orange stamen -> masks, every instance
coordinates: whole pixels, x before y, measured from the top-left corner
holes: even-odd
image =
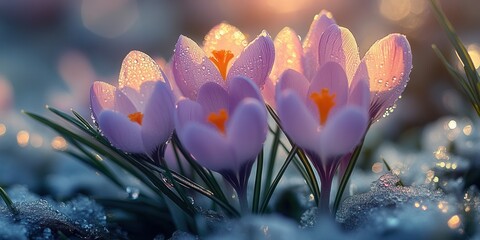
[[[221,109],[218,113],[213,112],[208,115],[207,120],[217,128],[221,133],[225,133],[225,124],[228,119],[228,114],[226,110],[225,109]]]
[[[320,120],[320,124],[323,125],[326,123],[330,111],[335,105],[335,101],[334,101],[336,94],[331,94],[329,93],[329,89],[325,88],[323,88],[320,93],[316,92],[314,92],[310,95],[310,99],[316,104],[318,111]]]
[[[136,113],[129,114],[128,117],[130,120],[130,121],[138,123],[140,125],[142,125],[143,117],[144,116],[143,113],[139,112],[134,112]]]
[[[213,56],[209,58],[216,66],[218,69],[223,79],[226,80],[227,72],[227,68],[229,61],[233,59],[234,56],[231,51],[227,50],[213,50],[212,53]]]

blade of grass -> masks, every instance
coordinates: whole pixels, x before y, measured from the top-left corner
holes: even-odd
[[[165,159],[162,157],[160,157],[161,164],[162,163],[165,167],[165,174],[164,174],[169,181],[173,186],[173,187],[182,199],[185,203],[186,202],[192,212],[194,212],[193,206],[190,202],[187,195],[186,194],[183,190],[183,189],[179,187],[179,185],[175,180],[170,170],[167,166]]]
[[[432,7],[433,5],[434,12],[440,24],[444,29],[446,33],[449,40],[456,50],[457,54],[464,66],[464,68],[468,81],[464,81],[469,85],[469,89],[473,89],[478,91],[473,92],[473,100],[478,106],[480,103],[480,94],[477,88],[477,84],[480,82],[480,77],[475,68],[472,60],[465,46],[456,33],[454,28],[436,0],[430,0]]]
[[[336,196],[335,197],[333,208],[333,213],[332,211],[333,216],[335,216],[343,196],[344,190],[345,190],[349,180],[357,161],[364,143],[364,138],[363,138],[360,143],[355,149],[353,153],[349,163],[347,166],[345,173],[341,179]]]
[[[391,172],[392,170],[392,169],[383,157],[382,160],[388,171]],[[401,178],[398,183],[398,185],[403,187],[405,186],[401,180]]]
[[[125,189],[123,184],[108,167],[96,156],[83,147],[83,146],[76,141],[72,139],[69,139],[72,144],[81,151],[84,155],[90,159],[94,167],[101,172],[106,176],[111,179],[111,181],[115,183],[115,184],[123,189]]]
[[[86,124],[63,112],[47,105],[45,108],[61,118],[75,126],[79,129],[89,134],[90,135],[95,136],[95,130],[90,128],[89,124],[88,123]]]
[[[304,152],[302,149],[298,148],[296,152],[307,174],[307,178],[305,178],[306,181],[310,181],[311,189],[315,199],[317,206],[320,198],[320,192],[318,182],[316,178],[315,173],[309,162],[309,161]],[[266,105],[268,111],[277,124],[282,130],[283,132],[282,126],[280,120],[278,116],[273,109],[268,105]],[[290,138],[286,135],[287,139],[292,147],[295,145]]]
[[[298,150],[298,146],[294,146],[289,153],[284,163],[280,169],[279,172],[272,183],[272,184],[268,189],[259,211],[261,213],[265,213],[271,198],[276,188],[282,177],[288,166],[294,157]]]
[[[466,49],[464,45],[456,33],[454,28],[448,19],[445,14],[436,0],[431,0],[432,5],[437,19],[445,30],[450,41],[455,48],[464,66],[468,66],[468,70],[474,70],[475,68],[473,62]],[[474,74],[477,76],[479,74]]]
[[[189,215],[193,217],[194,212],[189,211],[189,209],[185,202],[184,202],[173,192],[165,186],[163,182],[154,175],[147,169],[138,164],[135,164],[135,168],[126,164],[122,161],[118,161],[118,159],[110,152],[96,145],[90,141],[79,135],[74,133],[67,129],[39,115],[27,112],[24,112],[25,114],[51,128],[61,135],[67,138],[72,138],[89,147],[93,149],[100,154],[105,156],[110,159],[116,163],[119,163],[121,167],[130,173],[137,178],[153,191],[157,193],[161,197],[166,196],[170,199]],[[130,158],[129,161],[132,164],[137,163],[135,159]]]
[[[281,131],[280,127],[277,124],[276,128],[273,133],[274,138],[273,139],[272,145],[270,151],[269,159],[267,167],[267,172],[264,186],[269,186],[271,183],[273,175],[273,171],[275,166],[276,158],[279,146]]]
[[[180,157],[179,151],[176,145],[172,143],[171,142],[175,158],[179,168],[181,176],[182,175],[186,175],[185,168],[184,169],[183,164]]]
[[[263,165],[264,153],[263,155],[264,150],[263,147],[257,158],[257,165],[255,181],[254,192],[252,204],[252,212],[254,213],[258,213],[259,208],[258,210],[259,205],[261,192],[262,178]]]
[[[462,87],[462,91],[468,96],[469,100],[473,104],[472,100],[476,98],[473,95],[474,91],[469,84],[466,84],[467,82],[462,75],[458,72],[456,70],[453,66],[450,65],[444,56],[440,51],[436,45],[432,45],[432,48],[441,61],[444,65],[451,76],[457,80],[457,81],[461,86]]]
[[[234,217],[239,217],[240,215],[238,211],[229,204],[225,203],[214,195],[211,191],[207,189],[187,178],[181,175],[176,173],[173,171],[171,171],[173,178],[181,185],[185,187],[193,190],[200,193],[213,201],[223,208],[223,209],[227,211],[227,214]],[[163,173],[165,170],[161,168],[150,163],[146,163],[151,168],[160,173]]]
[[[81,122],[89,129],[93,132],[96,132],[96,128],[95,128],[84,118],[77,112],[72,109],[71,111],[77,119]]]
[[[170,216],[165,213],[169,210],[163,208],[159,208],[156,204],[147,202],[140,199],[131,200],[129,199],[126,200],[120,199],[96,198],[95,201],[108,208],[116,208],[139,215],[149,216],[153,219],[158,219],[158,221],[163,221],[168,222],[172,221]]]
[[[18,211],[14,205],[13,201],[11,199],[6,192],[1,186],[0,189],[0,196],[3,200],[8,208],[12,214],[16,215],[18,212]]]
[[[172,143],[175,144],[182,154],[192,167],[195,172],[199,175],[202,180],[209,188],[216,195],[223,201],[227,204],[228,201],[212,174],[208,172],[193,159],[188,152],[183,146],[178,138],[178,137],[175,132],[172,137]]]
[[[100,172],[121,189],[125,189],[125,187],[113,174],[111,175],[107,172],[104,171],[100,168],[94,163],[93,164],[92,160],[85,156],[79,154],[75,152],[68,150],[66,150],[62,152],[80,161],[94,169],[99,172]]]

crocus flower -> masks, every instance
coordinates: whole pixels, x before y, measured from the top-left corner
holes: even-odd
[[[286,70],[281,76],[276,88],[276,97],[277,109],[283,129],[290,138],[299,146],[304,149],[311,160],[319,175],[321,182],[321,191],[320,208],[328,210],[330,191],[332,180],[340,159],[345,154],[350,152],[360,142],[368,126],[368,106],[369,100],[368,81],[360,79],[355,87],[349,85],[346,72],[340,64],[334,62],[324,63],[310,81],[302,74],[294,70]]]
[[[194,41],[189,38],[184,36],[180,36],[177,42],[173,59],[173,74],[177,85],[185,97],[195,100],[202,85],[208,82],[213,82],[226,89],[232,79],[236,76],[244,76],[250,78],[260,88],[262,88],[266,79],[270,72],[274,61],[274,47],[273,42],[268,34],[264,31],[254,40],[248,44],[243,33],[233,26],[225,23],[221,23],[213,28],[205,37],[203,49],[198,46]]]
[[[173,120],[174,100],[171,90],[165,78],[163,73],[156,63],[147,55],[138,51],[132,51],[124,59],[120,73],[118,88],[109,84],[102,82],[94,82],[91,88],[90,97],[92,114],[102,133],[110,142],[114,146],[124,151],[134,153],[144,153],[151,156],[159,149],[162,155],[165,144],[173,132],[174,126]]]
[[[266,102],[273,107],[275,107],[275,87],[282,73],[288,69],[292,69],[304,75],[309,79],[312,79],[318,68],[318,57],[319,53],[318,49],[320,39],[323,33],[330,25],[335,24],[332,14],[327,11],[323,10],[317,15],[316,15],[302,44],[299,37],[295,31],[288,27],[283,28],[277,35],[274,40],[275,52],[275,60],[271,72],[262,92]]]
[[[355,89],[359,83],[368,86],[370,93],[368,121],[370,125],[380,119],[386,111],[392,107],[403,91],[407,84],[412,66],[412,57],[409,44],[404,35],[396,34],[391,34],[376,42],[360,61],[357,43],[352,33],[347,29],[336,25],[329,12],[322,11],[313,21],[302,47],[299,39],[294,31],[288,28],[283,29],[274,40],[276,51],[276,57],[273,69],[263,91],[264,96],[268,103],[275,108],[275,102],[273,97],[272,90],[282,72],[288,69],[293,69],[301,73],[309,80],[313,79],[317,70],[327,63],[334,62],[340,65],[345,73],[350,89]],[[343,154],[340,159],[337,159],[335,164],[340,164],[339,171],[339,176],[343,177],[352,155],[352,151]],[[331,166],[332,172],[328,175],[333,175],[337,165]],[[331,184],[331,180],[327,180],[327,185]],[[330,176],[322,178],[330,179]]]
[[[186,99],[179,101],[175,117],[175,125],[181,142],[199,164],[207,168],[222,174],[237,192],[243,209],[246,204],[246,187],[251,168],[256,157],[261,150],[267,134],[267,115],[263,100],[257,87],[253,81],[244,77],[234,77],[228,83],[227,89],[215,82],[207,82],[199,89],[196,101]]]
[[[275,105],[273,94],[274,88],[281,74],[288,69],[292,69],[301,73],[308,79],[312,79],[319,68],[324,64],[331,61],[339,63],[346,72],[349,84],[355,85],[354,78],[369,80],[371,94],[369,116],[371,123],[380,119],[386,111],[390,109],[406,87],[412,66],[412,57],[409,44],[405,36],[398,34],[391,34],[376,42],[360,61],[357,43],[352,33],[347,29],[336,25],[331,13],[323,10],[320,14],[316,15],[302,45],[295,31],[289,28],[285,28],[280,31],[274,40],[275,50],[275,60],[273,68],[262,92],[267,102],[273,106]]]
[[[355,86],[359,80],[366,79],[369,83],[370,98],[369,109],[369,125],[379,120],[385,113],[391,109],[406,87],[412,67],[412,56],[409,43],[404,35],[396,34],[391,34],[374,43],[364,56],[362,60],[359,59],[358,48],[355,39],[349,30],[333,24],[323,33],[319,45],[319,65],[332,61],[338,63],[343,66],[351,85]],[[338,175],[342,178],[351,159],[351,152],[342,157]]]

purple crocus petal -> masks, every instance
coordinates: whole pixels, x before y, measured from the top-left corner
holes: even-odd
[[[203,122],[205,121],[206,117],[203,109],[201,105],[198,103],[189,99],[183,99],[178,102],[177,107],[174,118],[175,123],[175,127],[178,132],[181,132],[190,121]]]
[[[210,60],[199,46],[192,40],[184,36],[180,36],[175,47],[175,52],[173,56],[173,74],[177,85],[185,97],[195,100],[197,97],[199,88],[207,82],[214,82],[226,88],[226,84],[215,65]]]
[[[320,40],[318,52],[318,56],[319,58],[318,62],[320,67],[324,64],[332,61],[337,63],[341,65],[345,71],[348,79],[349,83],[351,82],[360,62],[360,60],[357,43],[352,33],[347,29],[339,26],[335,24],[331,24],[325,31],[322,35]]]
[[[208,55],[212,53],[212,51],[219,50],[226,50],[231,51],[235,57],[239,56],[243,49],[247,46],[248,42],[245,35],[236,27],[226,23],[220,23],[214,27],[209,31],[205,37],[203,44],[203,48],[204,52]]]
[[[246,77],[238,76],[230,80],[228,88],[229,94],[229,105],[230,111],[234,111],[238,104],[246,98],[254,98],[260,102],[264,103],[264,101],[258,87],[254,84],[252,80]]]
[[[124,95],[128,97],[128,98],[135,107],[137,109],[140,111],[143,111],[144,107],[142,94],[136,90],[130,87],[126,86],[119,90],[124,94]]]
[[[178,101],[182,96],[182,94],[175,81],[174,82],[174,78],[172,70],[172,62],[168,62],[164,59],[162,58],[160,58],[156,60],[158,64],[159,64],[164,76],[164,78],[166,81],[170,86],[174,95],[176,101]]]
[[[196,122],[191,122],[186,125],[180,136],[180,138],[184,146],[192,155],[196,159],[200,165],[217,172],[228,169],[229,170],[237,171],[240,169],[236,169],[234,152],[230,144],[220,132],[203,124]]]
[[[157,84],[157,82],[153,81],[147,81],[143,83],[142,84],[140,87],[140,94],[143,98],[140,100],[148,100],[154,92],[156,88]],[[170,88],[170,87],[167,82],[162,82],[164,85]]]
[[[244,76],[249,78],[253,80],[257,86],[262,87],[264,84],[272,68],[275,56],[275,51],[273,42],[270,36],[264,31],[254,40],[249,44],[234,62],[227,75],[227,80],[229,80],[236,76]]]
[[[109,110],[101,111],[97,121],[102,133],[110,142],[114,146],[126,152],[137,153],[143,153],[144,149],[141,136],[141,126],[138,124],[129,120],[126,116],[120,113]]]
[[[351,105],[355,105],[361,107],[362,107],[368,111],[368,110],[370,106],[370,96],[369,83],[367,79],[362,79],[364,80],[358,80],[354,86],[351,86],[349,90],[350,90],[348,100],[348,104]]]
[[[115,105],[115,95],[116,87],[113,86],[107,83],[101,82],[96,80],[92,85],[90,91],[90,100],[91,108],[93,116],[97,119],[98,115],[105,109],[109,109],[113,110]]]
[[[174,122],[173,118],[175,103],[170,87],[165,82],[156,82],[145,107],[141,131],[144,146],[146,153],[152,153],[160,144],[165,144],[171,135],[174,129]]]
[[[314,113],[318,116],[318,112],[317,107],[310,98],[314,92],[319,94],[324,89],[328,89],[330,94],[335,94],[334,100],[335,104],[330,111],[329,115],[334,114],[337,110],[342,108],[347,102],[348,98],[348,81],[345,72],[341,66],[337,63],[333,62],[328,62],[321,67],[317,73],[312,81],[309,89],[306,100],[307,104],[313,113]]]
[[[363,78],[368,78],[370,82],[371,102],[371,109],[370,116],[372,120],[376,120],[380,118],[386,109],[391,107],[404,90],[409,79],[409,75],[412,68],[412,55],[408,41],[404,35],[396,34],[391,34],[376,42],[368,51],[362,61],[365,63],[366,70],[358,72],[360,73],[354,77]],[[368,76],[361,75],[367,73]]]
[[[146,54],[142,52],[138,51],[131,51],[125,58],[122,63],[122,65],[119,76],[119,88],[129,87],[135,89],[136,91],[140,91],[140,87],[143,82],[148,81],[165,81],[159,67],[155,61]]]
[[[329,158],[345,154],[351,151],[360,141],[364,136],[368,123],[368,115],[366,110],[353,106],[349,106],[342,109],[328,120],[324,128],[321,133],[320,140],[320,145],[318,154],[323,159],[329,159]]]
[[[308,89],[310,84],[308,80],[304,77],[304,75],[294,70],[290,69],[289,69],[285,71],[284,71],[280,78],[279,83],[278,81],[277,88],[278,88],[277,92],[280,92],[288,89],[296,92],[298,96],[303,97],[307,96]]]
[[[278,33],[274,40],[275,52],[275,59],[270,78],[276,83],[281,74],[287,69],[292,69],[297,71],[303,74],[303,50],[302,45],[298,36],[295,31],[287,27],[285,27]]]
[[[217,84],[212,82],[210,82],[203,85],[200,89],[198,94],[197,101],[202,107],[206,113],[216,113],[223,109],[228,110],[228,94],[224,88]]]
[[[90,94],[90,98],[93,116],[97,119],[100,113],[104,110],[112,110],[127,115],[133,113],[137,111],[135,107],[126,95],[122,92],[111,85],[103,82],[94,82],[91,88]]]
[[[305,40],[303,44],[304,62],[304,73],[307,79],[312,79],[315,74],[317,70],[318,64],[318,48],[320,39],[323,33],[331,24],[335,24],[332,14],[328,11],[322,10],[319,14],[315,16],[313,21],[307,34]]]
[[[303,100],[292,90],[287,90],[279,92],[277,87],[276,99],[277,103],[277,111],[280,118],[283,129],[292,140],[298,145],[303,148],[310,149],[316,149],[317,145],[316,144],[318,136],[319,123],[307,108]]]
[[[236,163],[238,170],[244,164],[249,161],[252,161],[258,154],[261,150],[266,138],[268,126],[267,125],[267,116],[264,105],[254,99],[250,98],[242,101],[234,112],[229,122],[226,130],[226,134],[234,150],[237,162]]]
[[[275,86],[273,82],[269,77],[265,83],[265,84],[262,90],[261,88],[261,93],[263,97],[265,102],[271,106],[272,108],[276,109],[275,96]]]
[[[175,154],[175,150],[172,143],[170,143],[166,145],[164,157],[166,164],[170,170],[172,170],[176,172],[180,172],[181,168],[180,169],[179,163]],[[180,154],[178,155],[180,155],[179,157],[182,155]],[[183,163],[182,166],[183,168]]]

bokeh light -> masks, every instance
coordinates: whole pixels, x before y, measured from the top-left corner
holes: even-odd
[[[0,136],[2,136],[6,133],[7,129],[6,125],[2,123],[0,123]]]
[[[62,137],[58,136],[54,138],[53,139],[51,142],[51,147],[56,150],[61,151],[66,150],[67,148],[67,143],[65,139]]]
[[[29,132],[25,131],[26,130],[22,130],[17,133],[17,141],[18,145],[22,147],[26,147],[27,146],[29,142],[30,136]]]
[[[137,0],[82,0],[82,19],[86,28],[95,33],[103,37],[112,38],[117,37],[126,32],[135,22],[138,16]]]

